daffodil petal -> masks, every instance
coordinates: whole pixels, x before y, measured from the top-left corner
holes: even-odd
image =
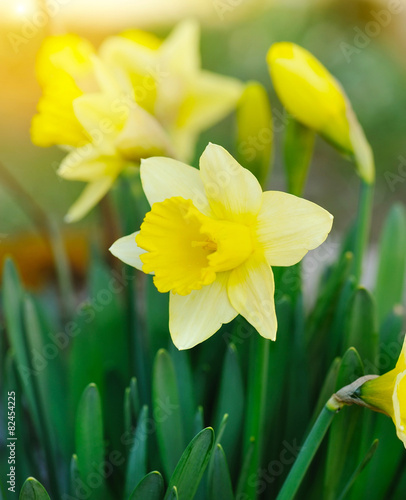
[[[399,438],[403,443],[406,449],[406,371],[405,371],[398,374],[395,383],[394,391],[393,396],[393,404],[394,412],[393,419],[396,426],[397,434]]]
[[[201,64],[200,57],[199,44],[200,32],[199,25],[196,21],[188,19],[178,24],[163,43],[159,50],[162,63],[167,71],[176,73],[180,75],[188,75],[199,70]]]
[[[109,176],[101,178],[89,183],[76,201],[70,208],[65,218],[66,222],[75,222],[84,217],[100,200],[108,191],[111,187],[115,179]]]
[[[93,139],[96,142],[101,146],[106,142],[111,142],[115,137],[123,128],[128,118],[129,111],[126,107],[123,112],[117,112],[113,106],[115,98],[113,95],[99,94],[86,94],[75,99],[73,103],[74,112],[80,123]]]
[[[231,305],[227,293],[226,285],[228,279],[229,273],[219,273],[215,282],[200,289],[196,290],[185,296],[170,293],[170,308],[169,327],[172,339],[176,347],[181,350],[191,348],[212,336],[222,325],[231,321],[238,314]]]
[[[116,67],[120,67],[128,73],[133,73],[145,74],[148,67],[151,72],[156,65],[156,50],[152,49],[127,38],[119,36],[114,36],[106,39],[106,41],[100,46],[100,56],[102,60],[111,65]]]
[[[140,259],[140,255],[146,252],[138,246],[135,239],[139,232],[139,231],[123,237],[122,237],[115,242],[109,249],[112,254],[123,262],[137,269],[142,270],[143,263]]]
[[[201,71],[199,77],[182,103],[179,110],[176,126],[180,128],[186,127],[197,132],[209,127],[226,116],[235,106],[242,93],[244,87],[238,80],[213,73],[205,71]]]
[[[263,193],[263,201],[261,210],[258,216],[256,227],[256,234],[258,243],[265,252],[268,263],[273,266],[290,266],[300,261],[308,251],[317,247],[325,240],[332,227],[333,216],[321,207],[311,202],[286,193],[275,191],[268,191]]]
[[[213,212],[218,218],[223,219],[231,220],[242,223],[252,223],[261,208],[262,200],[262,190],[258,181],[250,171],[242,167],[225,149],[220,146],[210,143],[206,148],[200,159],[200,173],[206,194]]]
[[[406,370],[406,335],[405,335],[403,344],[400,356],[399,357],[396,366],[396,370],[401,371],[402,371]]]
[[[151,156],[157,156],[165,154],[171,156],[175,155],[167,134],[156,118],[134,102],[128,109],[129,116],[123,129],[115,140],[115,145],[123,156],[128,159],[134,161],[138,161],[142,158],[147,158]]]
[[[262,255],[258,254],[253,254],[246,262],[231,272],[228,284],[228,295],[232,305],[250,324],[254,326],[260,335],[268,339],[275,340],[277,329],[277,320],[275,311],[274,296],[275,287],[273,273],[271,268]]]
[[[58,175],[69,180],[78,180],[88,182],[94,181],[102,177],[116,177],[123,167],[123,160],[118,156],[114,156],[114,150],[110,151],[111,155],[104,155],[95,147],[90,144],[86,146],[72,150],[62,161],[58,170]]]
[[[142,160],[141,165],[141,177],[143,188],[150,205],[157,202],[163,202],[165,199],[179,196],[185,199],[190,199],[198,210],[206,215],[211,215],[211,211],[198,170],[174,159],[159,157]]]

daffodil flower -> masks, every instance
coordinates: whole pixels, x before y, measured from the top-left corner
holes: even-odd
[[[392,418],[396,428],[397,435],[406,448],[406,336],[405,338],[401,352],[395,368],[382,376],[368,380],[359,387],[358,392],[358,397],[371,409],[385,413]]]
[[[47,38],[37,59],[37,76],[44,92],[38,104],[38,113],[33,119],[31,133],[34,144],[45,147],[57,144],[70,152],[62,163],[58,172],[63,178],[88,182],[87,187],[67,215],[68,222],[80,219],[106,194],[119,174],[129,165],[138,165],[141,158],[163,155],[186,160],[192,154],[198,134],[225,116],[234,106],[242,91],[242,84],[233,79],[201,71],[198,48],[199,32],[196,23],[187,21],[177,27],[164,42],[150,34],[134,31],[105,40],[97,55],[90,43],[75,35],[66,35]]]
[[[141,177],[143,188],[151,206],[139,231],[116,241],[109,250],[124,262],[154,276],[154,284],[160,292],[170,292],[170,313],[169,328],[174,344],[180,349],[190,348],[210,337],[225,323],[229,322],[239,313],[255,327],[264,338],[275,340],[277,328],[274,301],[274,280],[271,266],[290,266],[301,260],[308,250],[316,248],[325,240],[331,228],[333,217],[325,210],[311,202],[277,191],[262,192],[260,184],[252,173],[238,164],[236,160],[220,146],[209,144],[200,159],[200,171],[176,160],[165,158],[150,158],[141,162]]]
[[[274,86],[278,96],[286,110],[298,121],[317,132],[344,153],[354,156],[360,176],[368,183],[373,183],[375,174],[373,155],[369,144],[351,106],[349,100],[340,84],[312,54],[298,45],[288,42],[281,42],[271,46],[267,55],[267,61]]]

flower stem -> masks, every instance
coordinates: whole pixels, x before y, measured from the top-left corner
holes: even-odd
[[[277,496],[277,500],[292,500],[295,496],[310,465],[329,427],[337,410],[342,406],[333,396],[326,404],[323,408],[320,414],[303,445],[298,456],[283,485],[281,490]]]
[[[245,432],[245,442],[244,453],[247,453],[250,445],[254,439],[254,449],[249,472],[246,477],[251,477],[258,474],[261,461],[264,430],[265,414],[268,379],[269,343],[270,341],[260,336],[254,331],[251,340],[250,367],[247,407],[247,412]],[[246,486],[244,492],[248,498],[257,499],[257,492],[256,481],[251,481]]]
[[[368,243],[371,219],[373,200],[374,186],[373,184],[369,184],[362,180],[359,203],[357,221],[357,227],[354,248],[354,262],[353,273],[358,283],[360,281],[362,272],[362,265],[364,253]]]

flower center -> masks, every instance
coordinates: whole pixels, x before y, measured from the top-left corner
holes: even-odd
[[[152,205],[151,210],[146,216],[136,239],[137,245],[148,252],[141,256],[144,273],[154,273],[154,283],[160,292],[172,291],[181,295],[187,295],[193,290],[197,290],[213,282],[216,278],[216,273],[230,270],[240,265],[249,257],[253,250],[253,242],[250,228],[245,225],[229,221],[212,219],[198,211],[191,201],[180,197],[174,197]]]

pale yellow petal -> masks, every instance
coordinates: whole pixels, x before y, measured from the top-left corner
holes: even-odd
[[[86,146],[72,150],[62,161],[58,170],[58,175],[66,179],[73,180],[79,180],[88,182],[93,181],[106,176],[116,177],[125,165],[120,157],[114,154],[114,150],[110,151],[111,155],[105,155],[97,148],[90,144]]]
[[[156,66],[157,56],[156,51],[142,44],[137,43],[130,39],[119,36],[114,36],[106,39],[101,46],[99,51],[101,59],[112,66],[120,67],[130,74],[132,73],[143,74],[147,73],[148,68],[150,72],[156,70]]]
[[[316,204],[286,193],[275,191],[268,191],[263,193],[263,204],[258,217],[255,231],[258,244],[264,251],[269,264],[273,266],[290,266],[300,261],[308,251],[317,247],[325,240],[332,227],[333,216]]]
[[[229,273],[219,273],[215,282],[191,293],[185,296],[170,293],[170,308],[169,327],[172,339],[176,347],[181,350],[191,348],[212,336],[222,325],[231,321],[238,314],[231,305],[227,294],[226,285]]]
[[[241,95],[244,87],[238,80],[213,73],[205,71],[201,71],[196,79],[191,85],[180,107],[176,123],[176,127],[190,129],[196,132],[206,129],[222,119],[232,111]]]
[[[206,215],[211,215],[211,211],[198,170],[192,167],[173,159],[160,157],[145,159],[141,163],[141,177],[143,188],[150,205],[157,202],[162,202],[168,198],[179,196],[185,199],[190,199],[198,210]]]
[[[177,74],[186,76],[201,69],[199,44],[200,32],[198,21],[190,20],[185,20],[177,25],[168,37],[162,44],[159,50],[160,60],[166,71],[173,72]]]
[[[98,179],[88,184],[74,204],[70,208],[65,218],[66,222],[76,222],[85,216],[104,196],[109,190],[114,182],[114,178],[109,176]]]
[[[403,343],[401,352],[398,359],[396,366],[396,370],[398,371],[402,371],[406,370],[406,335],[405,335]]]
[[[277,329],[277,323],[274,300],[274,293],[275,289],[273,273],[271,268],[262,255],[258,254],[254,254],[243,264],[231,272],[228,284],[228,295],[232,305],[250,324],[254,326],[260,335],[268,339],[275,340]]]
[[[111,143],[123,128],[128,118],[129,112],[128,107],[120,113],[115,110],[113,105],[115,96],[99,93],[97,94],[87,94],[77,98],[73,104],[74,112],[80,123],[101,149],[105,142]]]
[[[143,263],[140,259],[140,255],[142,255],[146,251],[137,246],[135,238],[139,233],[139,231],[123,237],[117,240],[109,249],[112,254],[123,262],[137,269],[142,270]]]
[[[394,414],[393,419],[396,426],[397,434],[399,438],[403,443],[406,449],[406,371],[402,371],[404,372],[399,373],[396,379],[393,397]]]
[[[174,156],[174,152],[169,138],[167,134],[156,118],[134,102],[128,109],[129,115],[125,125],[123,129],[115,139],[115,144],[122,156],[131,161],[138,161],[143,158],[163,155]]]
[[[252,223],[261,208],[262,200],[262,190],[258,181],[250,171],[244,168],[222,147],[214,144],[208,144],[200,159],[200,173],[211,208],[216,216],[221,219],[231,220],[242,223]]]

